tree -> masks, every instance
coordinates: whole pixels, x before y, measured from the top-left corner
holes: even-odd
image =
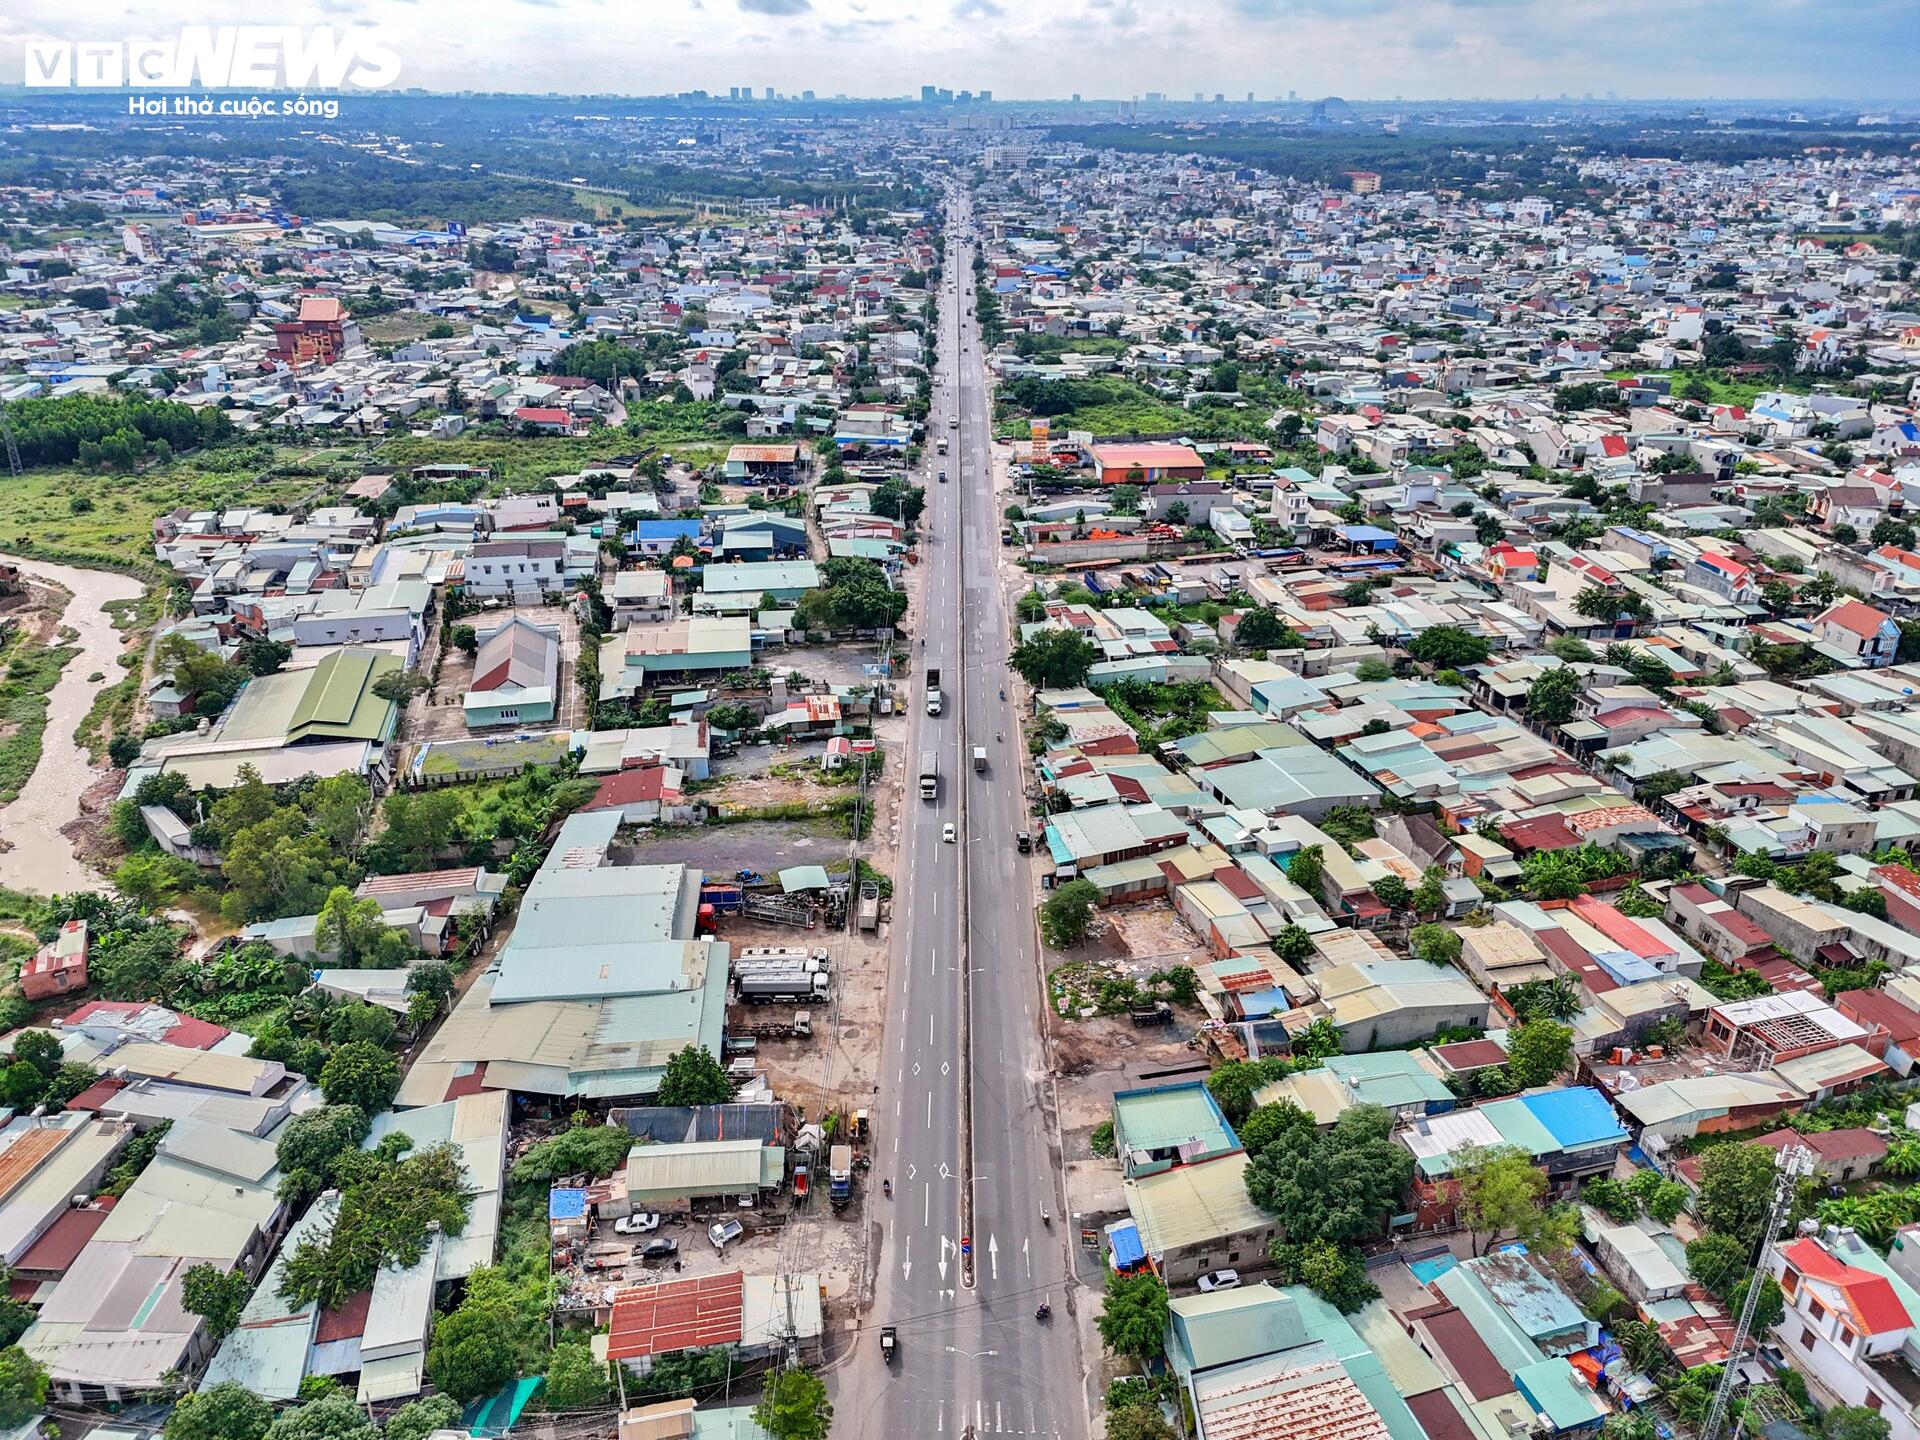
[[[1451,966],[1459,960],[1463,950],[1463,942],[1457,933],[1443,924],[1428,923],[1413,927],[1409,934],[1410,949],[1416,957],[1436,966]]]
[[[273,1411],[267,1403],[237,1382],[225,1381],[197,1391],[189,1391],[180,1398],[167,1419],[164,1432],[167,1440],[262,1440],[273,1421]]]
[[[1775,1152],[1768,1147],[1747,1143],[1714,1146],[1701,1155],[1697,1210],[1707,1228],[1735,1239],[1749,1252],[1759,1243],[1772,1202],[1776,1164]]]
[[[438,1005],[444,1005],[454,994],[456,980],[452,967],[440,960],[431,959],[412,966],[408,973],[405,989],[409,995],[425,995]]]
[[[1412,891],[1405,881],[1397,875],[1389,874],[1376,881],[1371,888],[1375,898],[1390,910],[1404,909],[1410,904]]]
[[[557,1345],[550,1356],[546,1372],[545,1397],[549,1410],[581,1410],[605,1404],[609,1390],[607,1365],[594,1359],[590,1347],[584,1342],[570,1341]]]
[[[427,1371],[435,1386],[457,1401],[470,1402],[500,1390],[516,1373],[515,1319],[509,1306],[491,1294],[477,1297],[471,1294],[458,1308],[436,1321],[427,1357]]]
[[[1161,1351],[1169,1313],[1167,1289],[1158,1277],[1150,1273],[1130,1275],[1110,1273],[1107,1278],[1104,1306],[1096,1324],[1103,1343],[1113,1353],[1145,1359]]]
[[[1234,631],[1234,642],[1243,649],[1254,651],[1301,648],[1304,644],[1304,637],[1285,623],[1270,607],[1256,606],[1240,612]]]
[[[1057,949],[1081,942],[1090,931],[1095,907],[1099,899],[1099,891],[1089,880],[1076,879],[1056,887],[1040,907],[1040,927],[1043,938],[1050,947]]]
[[[1659,1432],[1652,1418],[1641,1409],[1612,1414],[1604,1421],[1599,1432],[1600,1440],[1658,1440]],[[1642,1322],[1629,1322],[1637,1325]]]
[[[281,1413],[267,1431],[266,1440],[380,1440],[380,1431],[359,1407],[351,1393],[337,1386],[325,1394]]]
[[[1258,1207],[1283,1219],[1288,1239],[1296,1244],[1319,1238],[1345,1244],[1375,1234],[1393,1211],[1412,1176],[1412,1153],[1391,1142],[1392,1118],[1378,1106],[1358,1106],[1344,1112],[1329,1129],[1308,1136],[1289,1131],[1251,1160],[1244,1175],[1249,1195]]]
[[[1257,1154],[1290,1130],[1302,1128],[1309,1130],[1315,1128],[1313,1117],[1293,1103],[1282,1101],[1259,1106],[1235,1126],[1235,1132],[1247,1154]]]
[[[1869,532],[1869,541],[1876,547],[1890,545],[1909,550],[1915,548],[1915,528],[1912,524],[1889,517],[1877,521]]]
[[[450,1428],[460,1415],[462,1406],[449,1396],[437,1395],[406,1403],[389,1418],[383,1430],[384,1440],[424,1440],[436,1430]]]
[[[315,943],[320,952],[329,955],[340,968],[358,968],[391,958],[404,958],[391,954],[396,947],[386,937],[396,933],[387,926],[380,902],[372,897],[357,899],[349,888],[343,885],[331,889],[317,916],[315,928]],[[401,942],[408,953],[414,948],[402,935]]]
[[[1271,1256],[1282,1272],[1283,1283],[1305,1285],[1344,1313],[1353,1313],[1381,1295],[1367,1275],[1364,1257],[1356,1248],[1339,1246],[1325,1239],[1300,1244],[1276,1243],[1271,1248]]]
[[[1253,1093],[1271,1078],[1261,1062],[1228,1060],[1210,1072],[1205,1083],[1210,1093],[1230,1123],[1237,1124],[1253,1111]]]
[[[407,1266],[417,1263],[435,1226],[448,1237],[461,1234],[469,1218],[473,1198],[459,1150],[449,1142],[430,1146],[409,1155],[404,1134],[387,1136],[375,1150],[346,1152],[335,1160],[331,1177],[341,1190],[334,1225],[303,1238],[284,1266],[280,1292],[289,1299],[316,1300],[329,1308],[372,1284],[381,1265]]]
[[[338,1047],[327,1060],[319,1077],[322,1090],[329,1104],[356,1106],[368,1115],[378,1114],[389,1107],[399,1087],[400,1075],[396,1059],[381,1047],[365,1041],[352,1041]]]
[[[1168,506],[1165,515],[1166,523],[1176,527],[1186,527],[1191,517],[1191,512],[1187,503],[1183,500],[1176,500]]]
[[[1467,1146],[1453,1152],[1452,1170],[1458,1196],[1458,1214],[1478,1254],[1486,1254],[1497,1240],[1508,1234],[1527,1240],[1540,1231],[1548,1213],[1543,1203],[1547,1190],[1547,1176],[1518,1148]]]
[[[764,1386],[761,1401],[753,1407],[753,1420],[775,1440],[825,1440],[834,1413],[824,1382],[803,1367],[774,1372]]]
[[[252,1286],[244,1272],[225,1270],[216,1265],[203,1262],[190,1267],[183,1276],[181,1302],[184,1309],[202,1318],[215,1338],[222,1338],[234,1329],[252,1292]]]
[[[462,806],[460,796],[448,788],[418,792],[402,792],[389,795],[382,804],[386,827],[376,842],[384,855],[391,855],[394,872],[429,867],[435,858],[453,843]]]
[[[563,1175],[582,1174],[593,1177],[609,1176],[624,1161],[635,1142],[631,1133],[622,1126],[603,1124],[577,1125],[533,1145],[512,1167],[511,1176],[517,1182],[549,1181]]]
[[[1547,1019],[1535,1019],[1514,1027],[1509,1033],[1507,1070],[1516,1088],[1525,1089],[1549,1084],[1568,1066],[1572,1051],[1572,1028]]]
[[[1313,941],[1309,932],[1296,924],[1289,923],[1276,934],[1271,945],[1278,957],[1296,969],[1314,953]]]
[[[1881,1413],[1866,1406],[1852,1406],[1840,1405],[1827,1410],[1821,1418],[1821,1430],[1825,1440],[1887,1440],[1891,1432],[1890,1422]]]
[[[1573,718],[1575,704],[1580,693],[1580,681],[1575,672],[1563,665],[1543,672],[1532,682],[1527,695],[1526,712],[1529,719],[1550,729],[1566,724]]]
[[[1044,689],[1067,688],[1082,685],[1101,654],[1097,644],[1074,629],[1054,627],[1038,631],[1014,648],[1009,662],[1031,686]]]
[[[1139,1403],[1108,1410],[1106,1417],[1106,1440],[1174,1440],[1175,1432],[1166,1422],[1157,1406],[1147,1403]]]
[[[1321,1016],[1310,1022],[1290,1039],[1290,1048],[1295,1059],[1314,1062],[1342,1053],[1344,1036],[1337,1024],[1328,1016]]]
[[[277,1163],[282,1173],[282,1197],[297,1200],[327,1187],[339,1156],[355,1152],[370,1130],[368,1115],[354,1104],[330,1104],[306,1111],[290,1120],[282,1130],[276,1146]]]
[[[1141,497],[1141,489],[1138,485],[1120,484],[1111,493],[1111,500],[1114,514],[1118,516],[1135,516],[1140,513]]]
[[[1435,626],[1412,638],[1406,646],[1409,655],[1418,662],[1438,668],[1461,669],[1485,662],[1492,651],[1489,643],[1481,637],[1455,626]]]
[[[722,1104],[732,1099],[733,1089],[716,1057],[703,1047],[689,1045],[669,1057],[655,1100],[660,1106],[688,1106]]]
[[[1322,849],[1317,843],[1303,847],[1294,853],[1284,868],[1289,879],[1317,901],[1321,898],[1321,886],[1323,871]]]

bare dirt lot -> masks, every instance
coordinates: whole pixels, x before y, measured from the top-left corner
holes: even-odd
[[[411,704],[407,718],[407,738],[411,743],[464,738],[471,733],[465,722],[463,700],[473,681],[474,659],[456,646],[443,644],[434,688]],[[561,605],[495,609],[470,616],[458,622],[483,634],[515,615],[538,625],[558,626],[561,639],[561,659],[555,687],[560,706],[551,725],[544,721],[538,728],[568,729],[584,725],[584,700],[573,677],[581,643],[578,621],[572,610]],[[449,627],[442,622],[440,632],[423,652],[422,663],[431,667],[435,641],[441,641]],[[499,734],[520,727],[495,727]]]

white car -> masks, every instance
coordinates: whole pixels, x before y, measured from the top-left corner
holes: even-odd
[[[942,839],[944,843],[955,843],[957,838],[956,824],[948,823],[943,826]]]
[[[615,1220],[613,1228],[616,1234],[628,1235],[648,1233],[657,1230],[663,1221],[659,1213],[638,1212]]]
[[[1201,1275],[1196,1282],[1202,1292],[1211,1292],[1237,1288],[1241,1282],[1236,1270],[1228,1268]]]

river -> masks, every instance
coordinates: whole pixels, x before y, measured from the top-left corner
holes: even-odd
[[[60,622],[76,632],[78,653],[65,667],[49,696],[48,717],[40,761],[17,799],[0,810],[0,834],[11,847],[0,853],[0,886],[43,894],[108,888],[106,880],[77,860],[61,828],[79,816],[81,794],[104,773],[73,738],[100,688],[126,677],[116,661],[123,648],[122,637],[102,608],[108,601],[137,598],[143,586],[129,576],[10,556],[26,577],[63,586],[72,594]],[[102,682],[88,680],[96,671],[105,674]]]

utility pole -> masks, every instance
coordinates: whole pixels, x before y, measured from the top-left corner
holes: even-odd
[[[1812,1172],[1812,1154],[1802,1145],[1793,1145],[1782,1153],[1775,1179],[1775,1189],[1753,1275],[1739,1315],[1729,1354],[1706,1421],[1699,1433],[1699,1440],[1714,1440],[1727,1415],[1742,1353],[1749,1336],[1778,1232],[1791,1209],[1800,1178]]]

